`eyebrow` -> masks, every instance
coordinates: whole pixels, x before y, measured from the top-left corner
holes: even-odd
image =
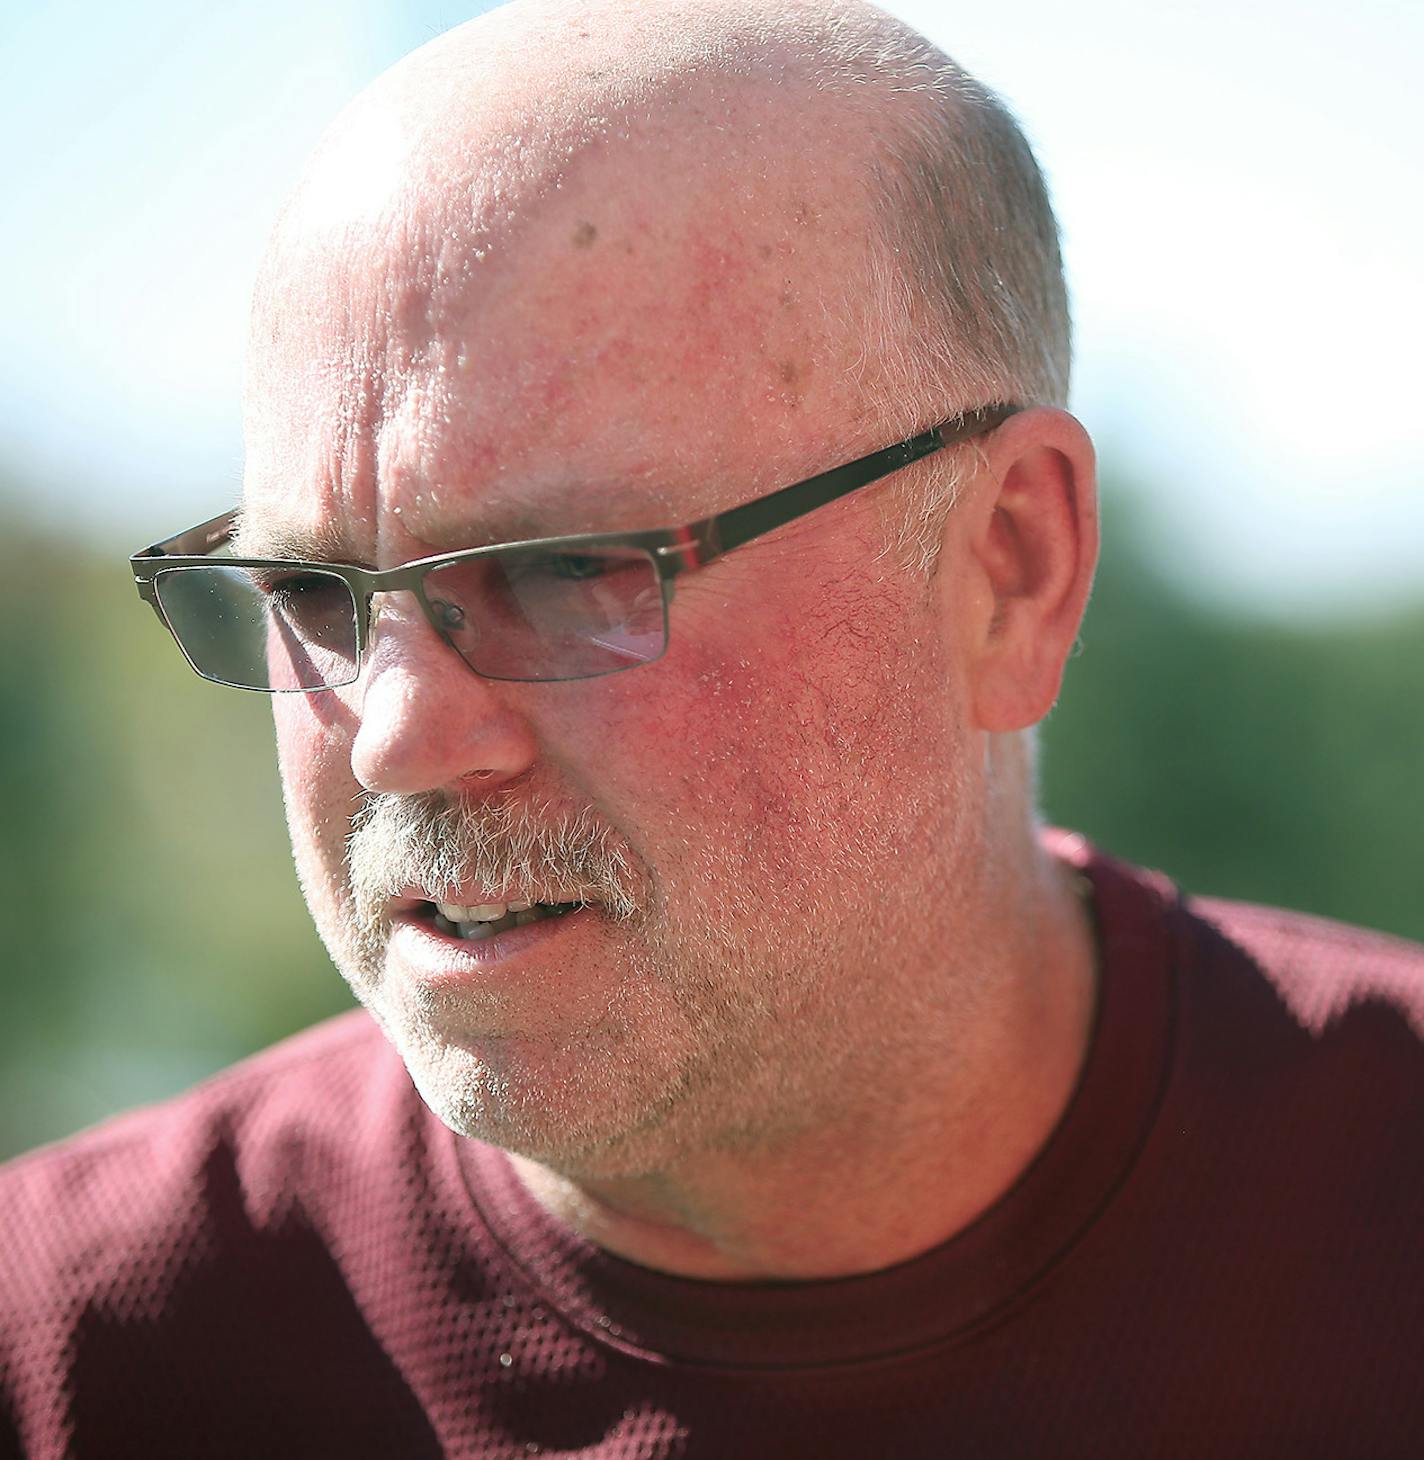
[[[352,552],[350,544],[340,532],[325,528],[311,529],[274,522],[253,521],[239,508],[239,516],[230,540],[233,555],[237,557],[340,563],[355,566],[370,566]]]
[[[624,529],[587,524],[569,528],[556,522],[563,504],[554,493],[550,502],[507,499],[487,507],[477,528],[473,522],[450,523],[441,528],[427,528],[428,555],[551,537],[590,534]],[[342,529],[324,524],[315,528],[249,516],[241,506],[228,543],[233,557],[343,564],[375,570],[380,566],[356,553]],[[641,513],[636,510],[629,513],[634,525],[625,530],[641,530],[663,524],[653,520],[664,515],[646,505]]]
[[[229,540],[231,554],[236,557],[341,564],[375,570],[379,565],[353,551],[349,542],[339,529],[311,529],[276,523],[254,527],[244,526],[240,519]],[[425,550],[419,557],[558,535],[545,526],[520,515],[502,532],[485,530],[478,532],[456,529],[432,533]]]

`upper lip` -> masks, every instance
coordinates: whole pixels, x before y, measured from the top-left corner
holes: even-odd
[[[441,903],[469,907],[479,907],[520,902],[552,904],[594,900],[576,889],[552,889],[558,895],[545,895],[545,889],[534,888],[507,889],[496,893],[482,888],[438,889],[438,893],[419,888],[406,887],[386,904],[390,915],[395,916],[430,904]]]

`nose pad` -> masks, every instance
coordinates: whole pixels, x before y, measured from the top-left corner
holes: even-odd
[[[468,623],[463,608],[439,598],[419,594],[413,589],[399,589],[371,594],[369,602],[367,624],[367,647],[374,643],[380,624],[387,619],[393,622],[408,618],[411,622],[424,621],[440,639],[455,649],[451,634],[458,629],[473,638],[473,628]],[[396,603],[403,598],[404,604]]]
[[[468,621],[465,610],[459,605],[438,597],[426,595],[421,601],[422,612],[437,634],[454,648],[453,635],[457,630],[465,637],[471,639],[475,637],[474,626]]]
[[[405,666],[429,656],[442,661],[450,647],[443,634],[434,626],[413,593],[403,588],[371,594],[369,603],[360,677],[364,694],[376,680],[395,667],[407,673]]]

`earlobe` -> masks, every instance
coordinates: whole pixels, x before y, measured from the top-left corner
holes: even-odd
[[[986,608],[976,640],[969,645],[972,706],[977,726],[988,732],[1009,732],[1037,723],[1053,706],[1085,606],[1098,550],[1094,456],[1089,438],[1079,423],[1065,412],[1037,407],[1012,418],[985,443],[986,469],[967,548]]]

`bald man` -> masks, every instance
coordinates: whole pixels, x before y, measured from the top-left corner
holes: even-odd
[[[33,1454],[485,1456],[1398,1455],[1416,1452],[1420,1405],[1424,956],[1391,940],[1267,910],[1184,903],[1166,883],[1035,825],[1031,733],[1055,700],[1097,551],[1092,446],[1066,405],[1068,321],[1053,219],[1031,154],[1000,104],[919,36],[861,4],[530,2],[451,31],[381,78],[334,126],[280,220],[256,291],[244,507],[135,556],[137,584],[199,674],[270,693],[298,875],[331,956],[364,1006],[173,1101],[19,1162],[0,1185],[11,1249],[0,1260],[1,1423]]]

